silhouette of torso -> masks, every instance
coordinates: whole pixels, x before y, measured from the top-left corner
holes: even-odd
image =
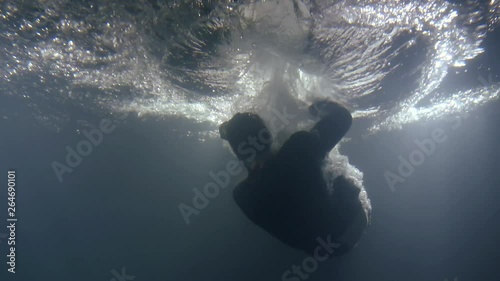
[[[277,155],[267,162],[264,167],[249,174],[248,178],[236,187],[233,194],[236,202],[247,216],[255,223],[286,244],[290,246],[310,253],[317,245],[316,239],[328,235],[335,237],[339,236],[343,227],[331,203],[331,197],[328,193],[322,170],[322,162],[325,158],[316,149],[319,139],[311,132],[298,132],[287,141]]]
[[[285,244],[311,254],[318,245],[317,239],[330,236],[335,242],[337,238],[347,241],[335,251],[334,255],[340,255],[348,251],[358,241],[368,222],[368,216],[365,212],[359,199],[360,190],[342,176],[337,177],[333,183],[333,195],[329,194],[323,174],[322,165],[326,156],[348,131],[351,125],[352,117],[347,109],[333,104],[327,115],[322,117],[310,132],[300,131],[295,133],[284,143],[279,152],[266,162],[263,167],[249,171],[249,176],[234,189],[233,196],[238,205],[249,219]],[[241,140],[230,140],[231,144],[234,150]]]

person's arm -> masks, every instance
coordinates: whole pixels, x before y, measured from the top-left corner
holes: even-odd
[[[286,162],[295,161],[305,161],[305,159],[323,159],[328,152],[340,141],[350,128],[352,121],[352,117],[349,111],[345,108],[337,103],[328,100],[324,100],[315,103],[310,106],[309,110],[312,115],[321,119],[309,132],[303,131],[299,131],[295,133],[284,143],[277,156],[277,158]]]
[[[351,127],[352,121],[352,117],[349,111],[345,107],[335,102],[326,100],[324,101],[317,102],[310,106],[310,111],[313,116],[318,116],[322,119],[312,128],[311,132],[318,134],[320,141],[320,150],[326,154],[341,140]]]

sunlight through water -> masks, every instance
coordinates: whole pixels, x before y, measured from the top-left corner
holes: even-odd
[[[328,97],[343,103],[352,110],[355,118],[368,120],[371,125],[365,128],[365,134],[397,129],[407,124],[437,119],[472,110],[498,98],[499,84],[493,81],[490,85],[479,84],[454,92],[444,91],[441,86],[451,67],[462,67],[482,52],[481,44],[486,35],[498,25],[500,1],[492,0],[487,3],[469,1],[467,5],[456,5],[446,1],[401,1],[397,0],[335,1],[331,0],[231,1],[186,0],[164,1],[99,1],[39,0],[35,1],[3,1],[0,5],[1,91],[29,107],[35,119],[55,130],[61,130],[69,119],[68,104],[90,111],[136,114],[141,117],[182,118],[205,126],[207,131],[199,132],[201,140],[214,137],[219,124],[241,111],[255,111],[265,118],[270,109],[287,107],[303,117],[305,108],[315,99]],[[303,118],[290,131],[307,126],[310,121]],[[2,118],[11,118],[12,111],[1,109]],[[398,83],[415,85],[411,87],[386,87]],[[361,179],[360,171],[354,170],[352,178]]]

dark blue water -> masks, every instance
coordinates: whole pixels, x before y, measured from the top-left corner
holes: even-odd
[[[194,187],[200,188],[212,180],[210,172],[223,171],[234,157],[218,138],[200,138],[197,133],[214,129],[210,122],[196,122],[185,116],[142,116],[137,112],[114,112],[96,102],[102,94],[98,88],[80,90],[89,94],[77,102],[56,98],[53,89],[67,90],[72,80],[59,77],[40,83],[28,75],[2,82],[2,88],[19,93],[51,90],[31,103],[9,93],[0,93],[0,261],[0,280],[30,281],[101,280],[149,280],[283,280],[282,275],[294,265],[301,265],[306,255],[284,245],[248,220],[232,200],[232,189],[246,174],[233,177],[226,188],[186,224],[178,208],[180,203],[191,203]],[[500,243],[500,179],[499,175],[500,104],[496,98],[473,110],[409,123],[399,130],[385,131],[366,136],[367,128],[380,119],[356,118],[348,136],[352,139],[341,147],[341,154],[349,156],[349,163],[363,172],[364,185],[373,206],[372,224],[357,246],[346,256],[319,263],[317,270],[308,274],[307,280],[363,281],[368,280],[392,281],[499,280]],[[488,32],[482,44],[484,52],[466,63],[465,67],[451,68],[440,86],[441,91],[453,93],[479,86],[478,75],[495,86],[500,75],[500,35],[497,31]],[[7,174],[9,170],[16,170],[16,189],[15,274],[8,272],[8,226]],[[98,144],[72,168],[67,161],[67,147],[78,151],[78,145],[87,139],[84,133],[103,128],[102,121],[109,119],[106,128],[115,128],[109,133],[104,132]],[[428,154],[417,144],[432,139],[435,148]],[[412,172],[404,176],[397,170],[403,161],[409,163]],[[54,161],[72,170],[58,174],[54,169]],[[419,153],[424,157],[413,165],[410,157]],[[393,77],[393,81],[384,79],[384,84],[397,85],[402,81]],[[134,91],[122,90],[130,95],[120,100],[133,100]],[[397,176],[398,180],[388,181],[388,173]],[[398,91],[398,87],[386,87],[385,91]]]

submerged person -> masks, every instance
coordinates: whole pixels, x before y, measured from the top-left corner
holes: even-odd
[[[342,255],[355,246],[369,223],[370,217],[366,207],[367,202],[360,201],[360,189],[342,175],[336,177],[333,183],[333,194],[329,192],[323,174],[323,164],[326,156],[350,129],[352,117],[349,111],[338,103],[326,100],[313,103],[308,109],[312,116],[321,118],[310,131],[300,131],[293,134],[275,155],[271,154],[272,135],[258,115],[251,113],[238,113],[230,120],[222,124],[219,129],[221,138],[228,141],[237,157],[244,163],[249,172],[248,177],[235,188],[233,196],[236,203],[250,220],[287,245],[313,255],[320,239],[334,245],[334,249],[330,256]],[[247,143],[251,144],[256,149],[248,151]]]

